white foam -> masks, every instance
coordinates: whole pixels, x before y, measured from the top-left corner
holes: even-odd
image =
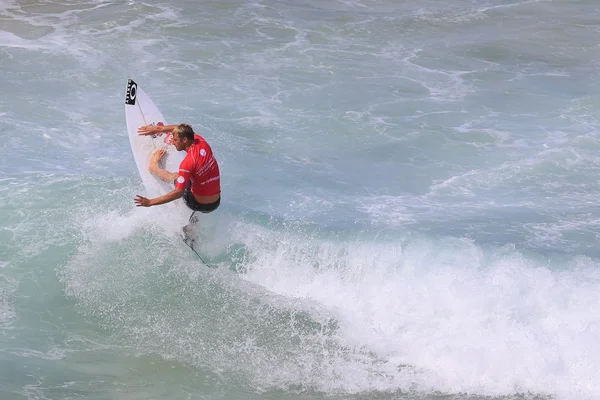
[[[332,354],[332,368],[339,374],[335,383],[315,376],[305,378],[322,389],[340,389],[350,392],[377,390],[430,390],[452,393],[463,392],[497,396],[526,392],[557,395],[561,398],[592,398],[600,394],[600,386],[595,378],[600,365],[600,351],[595,350],[595,338],[600,332],[600,301],[596,295],[600,287],[599,265],[590,259],[575,257],[557,271],[548,269],[543,259],[531,259],[510,247],[484,250],[467,239],[423,239],[392,243],[372,243],[317,241],[290,234],[273,238],[269,232],[254,228],[249,233],[244,242],[256,255],[245,278],[283,296],[317,302],[336,315],[340,325],[340,337],[346,344],[372,352],[377,358],[355,351],[350,358]],[[279,374],[274,379],[279,384],[305,384],[293,377]]]
[[[182,227],[188,223],[189,214],[180,212],[174,212],[180,210],[167,205],[163,207],[159,206],[150,208],[138,207],[127,213],[121,213],[117,211],[109,211],[105,213],[87,214],[81,214],[79,223],[85,234],[89,239],[95,242],[112,243],[119,242],[135,234],[148,227],[159,228],[169,237],[176,237],[181,231]]]
[[[44,47],[36,43],[36,41],[24,39],[10,32],[0,31],[0,42],[2,42],[2,46],[7,47],[20,48],[24,48],[32,50],[38,50]]]

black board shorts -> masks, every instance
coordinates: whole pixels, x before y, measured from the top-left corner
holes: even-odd
[[[194,211],[198,211],[204,213],[209,213],[215,210],[219,207],[220,203],[220,198],[216,201],[212,203],[208,204],[201,204],[197,203],[191,191],[191,181],[183,192],[183,198],[186,204],[190,209]]]

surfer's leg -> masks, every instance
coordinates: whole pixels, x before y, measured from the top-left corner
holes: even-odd
[[[196,215],[195,217],[196,211],[193,211],[189,219],[189,223],[181,229],[184,231],[182,237],[184,241],[190,248],[194,249],[195,236],[193,231],[193,227],[198,223],[198,218]]]
[[[177,179],[178,175],[177,173],[170,172],[163,169],[159,166],[160,161],[167,153],[167,151],[163,149],[157,149],[153,153],[148,167],[149,171],[160,179],[164,181],[169,183],[173,182]]]

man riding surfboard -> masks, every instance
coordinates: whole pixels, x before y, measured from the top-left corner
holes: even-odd
[[[220,175],[217,161],[214,157],[210,146],[203,137],[194,133],[192,127],[187,124],[156,126],[141,126],[138,130],[138,134],[144,136],[153,135],[163,132],[172,132],[172,143],[178,151],[186,151],[187,154],[180,165],[178,173],[167,171],[159,167],[159,162],[167,152],[160,148],[153,153],[149,166],[149,171],[160,179],[167,182],[174,182],[175,186],[174,190],[164,195],[151,199],[138,195],[134,200],[137,206],[149,207],[167,203],[182,197],[189,208],[193,210],[208,213],[217,209],[220,204]]]

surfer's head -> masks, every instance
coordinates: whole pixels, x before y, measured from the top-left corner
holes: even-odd
[[[194,141],[194,132],[192,128],[189,124],[180,124],[172,131],[173,137],[173,143],[178,151],[184,150],[188,148]]]

